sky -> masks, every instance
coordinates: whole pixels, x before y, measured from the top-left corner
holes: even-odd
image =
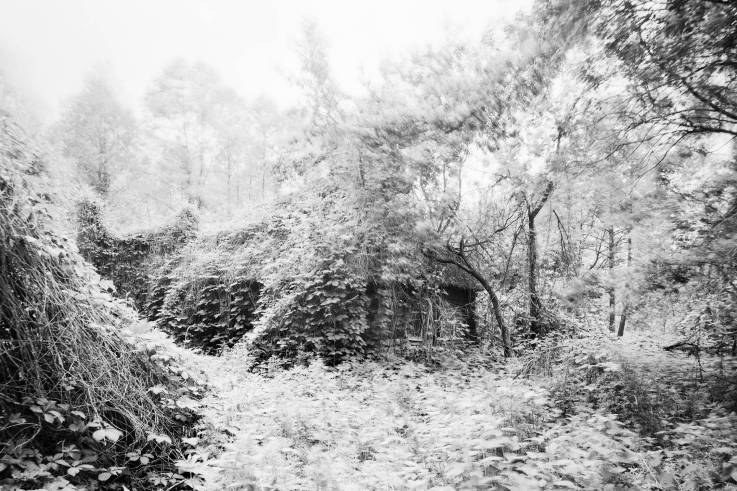
[[[330,60],[335,78],[343,89],[350,93],[359,91],[366,79],[371,79],[382,59],[395,57],[426,45],[440,43],[450,35],[477,39],[487,26],[500,26],[512,20],[521,9],[529,9],[532,0],[373,0],[367,1],[305,0],[0,0],[0,74],[28,103],[41,121],[48,122],[56,118],[66,102],[81,89],[85,77],[93,70],[105,72],[124,104],[139,111],[142,96],[151,82],[167,64],[178,58],[208,63],[217,71],[226,83],[247,98],[265,95],[282,104],[295,96],[287,75],[296,68],[295,50],[300,26],[306,18],[317,22],[329,44]]]

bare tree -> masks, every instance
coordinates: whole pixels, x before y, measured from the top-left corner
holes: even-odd
[[[629,300],[627,296],[629,287],[629,283],[628,280],[625,284],[625,290],[623,306],[621,315],[617,334],[619,337],[623,336],[625,328],[626,323],[629,304]],[[627,237],[627,266],[629,270],[631,264],[632,256],[632,246],[631,231]]]
[[[446,246],[446,253],[443,257],[433,251],[426,251],[426,255],[430,257],[435,261],[442,264],[452,264],[468,274],[475,279],[488,294],[491,302],[493,314],[499,328],[505,357],[512,357],[513,353],[509,331],[504,321],[500,302],[495,290],[481,271],[468,256],[468,246],[464,237],[459,240],[458,245],[453,245],[449,240]],[[475,247],[479,244],[473,244]]]
[[[530,331],[533,335],[538,336],[543,335],[545,327],[542,322],[543,306],[537,290],[538,274],[537,245],[537,233],[535,225],[535,219],[549,198],[554,188],[553,182],[549,181],[546,186],[540,199],[534,205],[528,201],[527,206],[528,228],[528,287],[529,321]]]

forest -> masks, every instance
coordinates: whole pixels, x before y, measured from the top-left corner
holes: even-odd
[[[243,95],[205,61],[177,59],[162,67],[140,98],[140,112],[128,107],[105,72],[93,69],[53,121],[40,121],[28,105],[24,87],[7,82],[0,65],[0,489],[89,490],[447,490],[622,489],[667,490],[737,489],[737,3],[731,0],[535,0],[529,11],[473,40],[455,38],[388,57],[358,93],[343,89],[334,74],[329,43],[318,20],[304,20],[294,51],[299,66],[287,78],[299,97],[289,102]]]

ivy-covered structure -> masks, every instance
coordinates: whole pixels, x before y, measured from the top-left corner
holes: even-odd
[[[154,271],[167,262],[191,240],[197,235],[198,219],[192,210],[186,209],[179,213],[173,223],[157,230],[142,232],[126,236],[117,236],[108,230],[103,222],[102,209],[95,201],[83,200],[77,204],[77,220],[78,224],[77,245],[82,256],[93,265],[102,276],[112,281],[118,293],[122,296],[130,298],[139,310],[145,310],[150,300],[150,292]]]
[[[357,246],[357,239],[344,235],[339,240],[311,232],[311,240],[304,240],[304,218],[301,213],[277,213],[268,220],[236,230],[195,238],[196,220],[186,212],[171,226],[156,232],[116,238],[102,225],[99,207],[83,202],[79,207],[80,227],[80,249],[104,276],[112,280],[119,292],[130,297],[145,315],[182,344],[214,354],[248,336],[254,355],[263,359],[273,356],[292,358],[313,352],[332,362],[382,348],[386,343],[409,338],[434,343],[439,338],[454,338],[474,341],[477,337],[475,309],[476,290],[461,272],[431,264],[420,254],[410,255],[401,262],[411,265],[409,272],[392,271],[391,260],[375,260],[383,254],[367,254]]]
[[[182,371],[166,356],[154,356],[155,350],[138,344],[120,332],[135,322],[135,313],[105,292],[99,278],[52,218],[57,212],[53,189],[44,177],[48,164],[19,126],[0,113],[0,489],[100,489],[109,478],[107,489],[135,488],[165,474],[173,476],[174,462],[184,451],[180,438],[188,436],[197,416],[191,408],[178,407],[168,395],[199,397],[200,388],[176,375]],[[127,458],[133,452],[151,454],[151,467]],[[147,437],[153,434],[169,440],[170,445],[159,445]],[[102,429],[115,435],[106,442],[95,436]],[[81,460],[89,472],[67,472]],[[49,464],[66,459],[67,465]],[[162,390],[154,395],[152,386]]]

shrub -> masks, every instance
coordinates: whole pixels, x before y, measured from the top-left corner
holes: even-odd
[[[145,310],[150,301],[150,289],[155,271],[168,262],[167,256],[178,252],[195,236],[198,226],[197,215],[191,210],[186,208],[177,215],[172,223],[154,231],[148,231],[121,237],[115,235],[107,229],[103,221],[101,205],[91,200],[82,200],[77,205],[77,220],[79,228],[77,242],[81,255],[94,266],[100,274],[111,281],[121,296],[129,296],[138,310]]]
[[[258,358],[264,360],[272,356],[294,360],[302,353],[312,353],[321,357],[329,364],[336,364],[347,358],[364,354],[366,344],[363,336],[367,329],[368,298],[366,292],[366,278],[350,270],[343,258],[337,255],[328,258],[315,270],[305,272],[270,287],[262,298],[262,316],[257,323],[257,328],[250,340],[250,345],[259,353]]]
[[[231,281],[218,274],[210,274],[172,284],[170,280],[165,280],[164,284],[169,284],[161,301],[160,313],[155,316],[160,328],[171,335],[178,342],[186,346],[197,349],[209,354],[219,354],[223,348],[232,346],[252,329],[261,288],[260,283],[244,278],[237,278]]]
[[[57,484],[93,481],[141,482],[147,475],[173,469],[172,459],[181,452],[180,441],[196,418],[193,407],[176,403],[198,396],[200,389],[187,384],[170,358],[132,344],[122,337],[119,330],[132,322],[135,314],[105,293],[105,287],[67,239],[55,233],[49,219],[54,208],[38,177],[43,171],[42,161],[26,147],[19,130],[6,120],[0,121],[0,315],[0,484],[7,480],[20,487],[46,485],[53,478]],[[147,465],[131,464],[126,454],[135,451],[151,456]]]

